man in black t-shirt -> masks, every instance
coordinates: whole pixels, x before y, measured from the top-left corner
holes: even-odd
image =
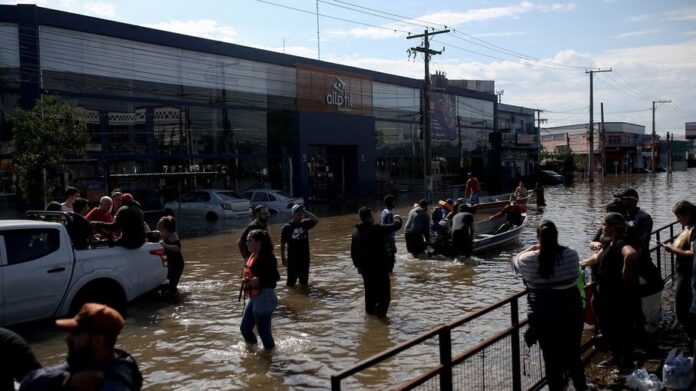
[[[305,288],[308,283],[308,278],[310,258],[308,231],[314,227],[320,220],[315,215],[305,210],[304,205],[294,205],[292,208],[292,217],[290,222],[281,228],[281,258],[283,266],[287,266],[287,286],[294,286],[299,278],[300,286]],[[287,258],[286,255],[286,246],[287,248]]]

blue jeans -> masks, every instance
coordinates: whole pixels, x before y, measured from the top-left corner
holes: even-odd
[[[241,333],[247,343],[256,344],[257,340],[253,330],[255,326],[265,349],[271,350],[276,346],[271,331],[271,322],[272,314],[277,305],[277,297],[274,289],[270,288],[262,288],[257,296],[249,298],[243,316],[240,327]]]
[[[479,192],[473,192],[470,194],[469,203],[471,205],[475,205],[479,203]]]

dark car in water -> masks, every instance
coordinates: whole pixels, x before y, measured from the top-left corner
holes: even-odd
[[[561,184],[565,183],[565,178],[557,172],[550,170],[540,170],[538,173],[538,177],[542,184],[547,185],[552,185]]]

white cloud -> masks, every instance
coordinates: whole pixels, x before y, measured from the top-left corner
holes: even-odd
[[[638,15],[626,18],[625,21],[630,22],[639,22],[644,21],[650,18],[652,16],[648,14],[641,14],[643,15]]]
[[[693,107],[689,102],[696,102],[696,88],[692,88],[696,65],[694,58],[696,51],[696,39],[674,44],[627,48],[608,51],[594,55],[566,49],[543,61],[605,69],[611,67],[615,72],[596,74],[594,83],[595,119],[599,120],[599,105],[604,101],[606,121],[628,122],[648,126],[651,122],[650,106],[653,99],[671,99],[682,107]],[[550,110],[542,115],[550,120],[546,126],[558,126],[588,121],[589,89],[589,77],[583,69],[555,69],[546,67],[525,65],[522,61],[511,60],[486,62],[476,61],[434,60],[430,69],[445,71],[449,79],[469,79],[494,80],[498,89],[504,89],[503,103]],[[423,66],[422,59],[408,62],[407,58],[391,60],[353,56],[329,56],[322,60],[418,79],[422,78]],[[657,116],[658,129],[681,132],[685,121],[696,121],[696,117],[690,118],[682,111],[672,111],[667,104],[663,113]]]
[[[647,30],[635,31],[622,33],[615,35],[614,38],[616,38],[620,39],[634,37],[647,35],[654,34],[658,33],[660,31],[657,29],[649,29]]]
[[[528,33],[520,31],[516,31],[518,32],[497,32],[489,33],[473,34],[472,36],[480,38],[489,37],[505,37],[516,36],[525,35]]]
[[[92,3],[87,3],[83,5],[83,8],[91,14],[96,16],[103,17],[114,17],[116,14],[114,5],[102,2],[94,2]]]
[[[519,19],[523,14],[531,12],[569,12],[576,8],[575,3],[536,4],[528,1],[524,1],[510,6],[473,9],[461,12],[446,10],[430,13],[414,18],[424,24],[438,24],[451,28],[469,23],[485,21],[504,18]],[[400,34],[404,31],[415,31],[412,24],[398,22],[384,25],[380,28],[374,27],[363,27],[344,30],[333,30],[327,33],[332,37],[346,37],[370,39],[378,39],[391,38],[396,33]]]
[[[674,21],[696,21],[696,7],[689,7],[691,8],[686,8],[678,10],[670,11],[665,13],[667,20]]]
[[[198,20],[185,20],[181,21],[177,20],[170,21],[153,24],[145,24],[144,26],[152,28],[188,35],[228,42],[235,42],[237,34],[236,30],[229,26],[219,25],[216,21],[209,19],[202,19]]]
[[[114,4],[99,1],[95,2],[83,2],[75,0],[17,0],[16,4],[36,4],[37,6],[54,9],[81,14],[105,18],[111,18],[116,16],[116,8]]]

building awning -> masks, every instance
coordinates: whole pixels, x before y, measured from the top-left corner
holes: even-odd
[[[197,172],[167,172],[133,173],[124,173],[112,174],[108,176],[111,178],[123,178],[146,177],[188,177],[206,175],[215,175],[220,173],[217,171],[201,171]]]

